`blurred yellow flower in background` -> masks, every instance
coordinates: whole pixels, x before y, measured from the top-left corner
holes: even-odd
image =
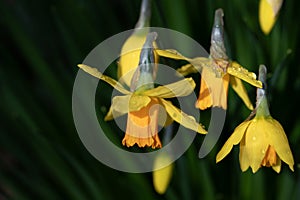
[[[260,26],[264,34],[268,35],[272,29],[276,21],[277,17],[282,5],[283,1],[284,0],[260,0],[259,7],[259,20]]]
[[[279,122],[271,117],[269,110],[266,94],[264,89],[257,89],[257,99],[256,112],[254,118],[250,120],[247,120],[237,127],[217,155],[216,162],[220,161],[227,155],[228,155],[234,145],[240,144],[240,150],[239,157],[241,170],[246,171],[250,165],[251,169],[254,174],[261,166],[272,167],[278,174],[281,169],[281,161],[287,163],[292,171],[294,171],[293,167],[294,163],[293,156],[286,136],[284,130]],[[265,66],[260,65],[259,80],[265,83],[266,70]]]
[[[172,161],[172,163],[171,162],[171,157],[166,153],[159,153],[154,162],[153,169],[154,169],[153,174],[153,182],[154,188],[158,194],[164,194],[166,191],[171,180],[174,167],[174,163]],[[167,166],[162,168],[159,167],[165,164],[165,163],[170,163],[172,164]]]

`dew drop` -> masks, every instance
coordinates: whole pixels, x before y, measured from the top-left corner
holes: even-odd
[[[254,137],[253,135],[252,140],[255,141],[256,139],[255,135]]]
[[[265,150],[262,150],[262,154],[265,154]]]

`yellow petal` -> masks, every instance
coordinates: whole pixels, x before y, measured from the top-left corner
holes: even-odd
[[[250,164],[247,154],[245,150],[246,150],[245,147],[245,137],[243,137],[240,143],[239,159],[240,165],[241,170],[244,172],[249,168]]]
[[[189,61],[190,59],[182,55],[177,51],[172,49],[167,49],[163,50],[157,49],[156,52],[159,56],[164,57],[165,57],[178,60],[184,60]]]
[[[198,123],[197,123],[194,117],[186,114],[179,109],[174,106],[170,101],[167,101],[163,99],[160,99],[160,100],[162,104],[165,108],[167,112],[173,120],[179,123],[185,127],[195,131],[199,133],[205,134],[208,132]]]
[[[93,68],[87,65],[82,64],[78,64],[79,69],[80,68],[89,74],[97,78],[106,82],[112,86],[117,90],[123,94],[129,94],[132,92],[130,92],[123,87],[120,83],[113,79],[109,77],[104,75],[95,68]]]
[[[270,138],[270,144],[274,147],[277,154],[282,161],[288,164],[291,170],[294,171],[293,165],[294,167],[294,161],[293,156],[291,150],[289,146],[289,143],[283,128],[282,127],[280,123],[276,120],[270,117],[266,120],[266,127],[265,125],[266,130],[269,130],[270,134],[268,135]]]
[[[253,173],[256,173],[258,169],[259,169],[267,151],[269,144],[268,138],[266,134],[268,134],[270,130],[266,129],[268,127],[264,126],[266,125],[265,120],[258,119],[254,118],[246,131],[245,136],[245,155],[243,156],[247,156]]]
[[[104,119],[106,121],[113,120],[111,119],[116,118],[121,116],[129,112],[129,103],[131,96],[132,95],[126,95],[124,96],[117,96],[113,97],[111,106],[107,114]]]
[[[194,89],[196,85],[192,78],[185,78],[185,79],[178,81],[174,83],[169,84],[162,86],[157,87],[153,89],[150,89],[144,92],[142,92],[143,95],[148,96],[163,98],[170,98],[186,96],[193,92]]]
[[[209,69],[211,68],[212,60],[208,58],[204,57],[197,57],[189,60],[190,63],[185,65],[178,69],[177,68],[177,72],[184,76],[189,75],[187,74],[197,73],[201,72],[202,68],[205,67]],[[211,71],[213,71],[212,69]]]
[[[276,21],[277,15],[281,7],[283,0],[260,0],[259,7],[259,22],[262,30],[266,35],[270,32]]]
[[[136,111],[140,110],[141,108],[145,107],[149,104],[151,100],[152,99],[147,96],[133,95],[132,95],[129,102],[129,112]]]
[[[163,168],[159,167],[165,165],[165,163],[167,163],[171,162],[171,159],[169,155],[165,153],[163,154],[159,154],[156,158],[154,162],[154,167],[152,168],[156,171],[153,171],[153,184],[155,189],[157,193],[162,194],[164,194],[167,189],[169,184],[172,177],[172,176],[174,165],[173,163]],[[162,169],[157,169],[160,168]]]
[[[256,87],[261,88],[262,88],[262,84],[261,81],[257,80],[256,79],[256,74],[252,72],[250,72],[246,69],[242,67],[242,66],[235,62],[232,62],[228,68],[227,69],[227,73],[229,73],[231,75],[241,79],[250,84]]]
[[[244,134],[248,127],[251,122],[252,121],[247,121],[242,123],[237,127],[229,138],[225,143],[221,150],[219,152],[216,157],[216,162],[217,162],[221,161],[224,157],[228,155],[231,150],[233,146],[233,145],[237,145],[242,139],[244,135]]]
[[[278,157],[276,165],[272,166],[272,169],[278,173],[281,171],[281,161]]]
[[[196,107],[200,108],[201,109],[205,109],[211,106],[220,107],[226,110],[227,108],[227,95],[229,80],[229,74],[225,74],[222,78],[216,77],[215,73],[208,68],[204,68],[202,69],[201,78],[201,83],[199,97],[196,103]]]
[[[200,86],[200,90],[198,98],[195,104],[195,107],[201,109],[199,110],[204,110],[211,107],[212,105],[212,101],[211,92],[209,88],[208,88],[204,79],[204,78],[201,77]]]
[[[248,109],[253,110],[253,106],[248,96],[247,91],[244,86],[241,80],[238,78],[234,76],[230,76],[230,83],[233,89],[243,101],[247,107]]]
[[[196,73],[198,72],[197,68],[196,68],[191,64],[187,64],[181,67],[182,68],[177,69],[177,72],[183,76],[190,75],[188,74]]]

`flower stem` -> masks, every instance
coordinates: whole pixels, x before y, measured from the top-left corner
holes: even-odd
[[[143,0],[141,6],[140,10],[140,14],[139,19],[135,27],[135,28],[139,28],[148,27],[150,25],[151,11],[151,4],[152,0]]]

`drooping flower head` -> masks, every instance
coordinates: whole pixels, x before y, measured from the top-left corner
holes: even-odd
[[[240,150],[239,157],[241,170],[246,171],[250,167],[252,168],[252,172],[255,173],[261,166],[272,167],[278,174],[281,169],[281,161],[287,163],[292,171],[294,171],[293,167],[294,163],[293,156],[289,146],[289,143],[281,124],[270,115],[265,89],[257,89],[257,100],[255,112],[255,116],[249,115],[254,118],[245,121],[236,128],[217,155],[216,162],[221,161],[231,150],[234,145],[240,144]],[[265,66],[261,65],[259,71],[259,78],[263,83],[266,88],[265,80],[266,78],[266,70]]]
[[[158,50],[156,51],[159,56],[180,60],[185,60],[190,63],[186,65],[177,70],[177,71],[183,75],[187,75],[191,73],[197,73],[201,70],[201,79],[199,96],[195,106],[202,110],[206,109],[212,106],[227,109],[227,95],[229,82],[233,89],[243,101],[249,110],[253,110],[253,107],[246,90],[241,80],[243,80],[256,87],[262,88],[261,82],[257,80],[255,73],[250,72],[235,61],[230,61],[226,53],[226,50],[224,42],[224,34],[223,9],[217,9],[215,13],[214,24],[211,36],[211,41],[210,54],[209,58],[204,57],[188,58],[182,55],[175,50]]]

